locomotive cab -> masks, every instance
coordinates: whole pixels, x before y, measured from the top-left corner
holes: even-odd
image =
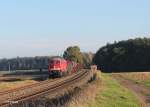
[[[60,76],[64,75],[67,70],[67,61],[65,59],[61,58],[52,58],[51,60],[50,58],[49,65],[49,69],[48,67],[49,71],[49,77],[51,77],[56,76],[54,77],[58,76],[56,77],[62,77]]]
[[[53,77],[51,78],[56,77],[60,77],[64,76],[69,75],[77,71],[78,65],[76,62],[72,61],[68,61],[63,58],[58,57],[56,58],[51,58],[49,61],[49,65],[48,63],[49,67],[48,65],[49,76],[50,78]]]

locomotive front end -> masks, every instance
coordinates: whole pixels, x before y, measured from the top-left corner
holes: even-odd
[[[61,58],[52,58],[51,60],[50,58],[49,65],[49,77],[61,77],[64,73],[65,71],[66,73],[67,68],[67,64],[66,60],[65,60]]]

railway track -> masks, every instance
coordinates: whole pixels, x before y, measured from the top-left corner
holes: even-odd
[[[61,90],[70,86],[71,87],[75,87],[85,82],[87,82],[88,78],[89,80],[93,74],[92,72],[89,72],[89,70],[83,70],[81,71],[64,78],[62,78],[55,80],[48,80],[38,83],[32,85],[19,88],[16,89],[3,92],[0,93],[0,107],[8,107],[14,103],[17,103],[25,101],[32,99],[39,98],[37,97],[43,96],[48,94],[54,97],[56,92]]]

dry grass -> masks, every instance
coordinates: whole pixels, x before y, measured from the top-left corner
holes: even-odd
[[[31,100],[17,104],[13,105],[15,107],[86,107],[88,105],[87,102],[87,101],[91,101],[95,99],[97,91],[98,93],[99,91],[99,86],[102,86],[98,83],[100,83],[100,78],[98,78],[96,79],[97,81],[92,81],[92,80],[90,81],[86,84],[82,85],[79,87],[74,87],[74,86],[63,89],[60,90],[62,91],[59,91],[55,93],[55,92],[52,94],[42,97],[36,98],[38,99]],[[98,77],[100,77],[99,75]],[[94,79],[96,78],[92,79],[94,80]]]
[[[73,96],[70,102],[69,102],[67,107],[88,107],[89,103],[95,100],[97,93],[100,92],[101,88],[102,88],[101,86],[102,82],[100,77],[100,73],[99,72],[95,75],[97,75],[95,79],[97,80],[93,81],[92,81],[83,87],[81,87],[79,91]]]
[[[38,82],[34,81],[35,80],[24,80],[24,81],[10,82],[0,82],[0,92],[13,89],[25,86],[30,85]]]
[[[142,80],[150,80],[150,72],[139,72],[141,73],[137,72],[133,72],[135,73],[122,73],[122,77],[123,76],[133,79],[140,80],[144,81]],[[120,74],[121,74],[121,73],[120,72]]]
[[[134,72],[130,73],[116,73],[112,75],[119,75],[123,77],[133,81],[134,82],[138,84],[141,84],[145,86],[146,87],[150,88],[150,72]]]
[[[139,104],[138,103],[135,99],[137,99],[126,89],[125,89],[118,84],[120,83],[118,83],[109,76],[105,74],[101,75],[98,71],[96,81],[91,81],[83,86],[70,89],[70,91],[67,90],[69,89],[61,90],[57,97],[56,95],[53,99],[51,95],[50,98],[48,96],[40,98],[34,101],[25,102],[24,104],[21,104],[13,107],[100,107],[98,106],[106,107],[110,107],[110,106],[111,105],[115,105],[115,107],[122,107],[126,105],[135,105],[135,106],[132,107],[139,107],[135,104]],[[108,106],[105,105],[110,105]]]
[[[46,107],[44,106],[51,107],[88,107],[88,102],[93,101],[95,100],[96,96],[96,94],[100,91],[101,87],[101,81],[99,77],[100,77],[100,72],[96,74],[99,75],[99,76],[96,76],[99,78],[94,78],[93,80],[86,84],[82,86],[74,88],[62,90],[61,91],[61,92],[56,94],[59,96],[52,98],[54,99],[50,99],[49,100],[49,96],[44,97],[47,99],[43,100],[43,102],[44,102],[41,107]],[[40,99],[38,102],[39,102],[42,100]],[[96,81],[92,81],[94,80],[96,79]],[[71,91],[68,91],[69,90]],[[51,98],[51,95],[50,97]]]

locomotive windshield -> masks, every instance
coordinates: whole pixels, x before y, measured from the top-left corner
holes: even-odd
[[[52,60],[51,59],[50,64],[59,64],[61,62],[58,60]]]

